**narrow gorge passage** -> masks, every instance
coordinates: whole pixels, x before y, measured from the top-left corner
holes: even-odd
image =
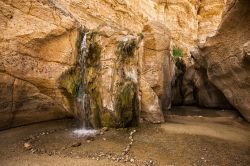
[[[250,161],[250,41],[250,1],[243,0],[50,0],[0,0],[0,166],[63,166],[127,165],[138,166],[250,166]]]

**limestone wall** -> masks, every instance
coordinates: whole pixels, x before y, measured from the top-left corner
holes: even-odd
[[[155,99],[157,111],[161,114],[161,99],[167,96],[167,92],[163,92],[162,88],[169,85],[173,69],[172,62],[169,53],[173,46],[181,47],[187,56],[191,47],[196,45],[199,38],[204,39],[207,34],[213,34],[219,22],[221,13],[223,2],[218,0],[209,1],[187,0],[66,0],[0,0],[0,79],[0,118],[1,122],[0,128],[6,128],[41,121],[65,117],[67,112],[71,113],[75,111],[75,100],[79,80],[77,76],[79,72],[79,45],[82,38],[82,31],[91,32],[97,32],[102,38],[96,42],[101,46],[100,69],[101,76],[86,79],[99,80],[98,88],[102,87],[100,93],[106,94],[101,99],[103,108],[113,111],[116,104],[113,98],[123,88],[109,89],[116,85],[116,79],[124,77],[123,83],[124,89],[131,84],[127,83],[127,77],[139,87],[141,74],[140,73],[139,60],[135,58],[132,62],[115,68],[117,61],[117,47],[120,41],[127,38],[143,38],[143,29],[152,21],[156,22],[165,30],[154,30],[146,38],[156,37],[153,41],[145,44],[154,44],[159,41],[163,45],[166,38],[164,50],[146,51],[140,55],[145,61],[144,67],[152,64],[151,69],[157,71],[154,80],[157,84],[151,82],[152,80],[147,72],[144,80]],[[142,48],[144,43],[140,40],[141,44],[135,47],[137,51]],[[165,73],[169,80],[161,79]],[[169,64],[158,63],[159,59]],[[119,74],[113,74],[122,68]],[[140,95],[136,87],[136,95]],[[95,70],[91,68],[88,72],[96,71]],[[144,109],[150,107],[144,105]],[[200,17],[196,14],[200,12]]]

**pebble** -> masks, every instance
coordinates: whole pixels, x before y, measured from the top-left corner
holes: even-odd
[[[24,148],[27,150],[31,150],[32,149],[32,145],[28,142],[24,143]]]
[[[31,149],[31,153],[33,154],[37,151],[35,149]]]
[[[95,139],[95,137],[93,136],[89,136],[85,139],[92,141],[96,140]]]
[[[78,147],[82,145],[82,143],[78,141],[76,142],[75,142],[70,146],[73,147]]]
[[[104,132],[109,130],[109,128],[108,127],[104,127],[100,130]]]

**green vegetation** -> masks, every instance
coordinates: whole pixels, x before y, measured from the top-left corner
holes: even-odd
[[[74,97],[76,97],[78,94],[78,92],[81,80],[79,79],[81,78],[80,75],[80,70],[76,68],[72,68],[67,71],[61,76],[59,80],[59,84],[60,88],[64,90],[69,94]]]
[[[179,58],[183,57],[183,50],[177,47],[174,47],[173,50],[173,54],[174,58]]]
[[[117,46],[118,50],[118,55],[121,56],[121,60],[125,60],[128,56],[129,57],[133,56],[135,51],[137,47],[137,40],[135,39],[129,39],[131,40],[123,41],[119,41]]]
[[[113,118],[112,111],[110,110],[104,109],[106,110],[101,111],[101,123],[103,127],[115,127],[115,124]]]
[[[133,82],[129,81],[127,82],[125,82],[124,85],[121,86],[120,92],[118,92],[118,94],[116,98],[116,106],[117,116],[116,114],[117,127],[127,127],[132,125],[136,125],[137,124],[132,124],[137,122],[137,116],[136,111],[137,113],[139,109],[139,105],[137,95],[136,86]]]
[[[139,41],[142,41],[140,40],[144,39],[144,35],[141,31],[141,33],[138,33],[137,36],[139,37]]]
[[[102,100],[101,95],[98,88],[99,82],[98,74],[99,70],[101,53],[101,47],[96,40],[97,36],[98,38],[98,33],[94,32],[88,34],[87,39],[87,44],[88,50],[86,58],[86,66],[85,70],[84,77],[86,88],[86,92],[89,98],[89,106],[87,112],[87,117],[88,121],[93,128],[97,128],[101,127],[101,124],[100,113],[102,110]]]

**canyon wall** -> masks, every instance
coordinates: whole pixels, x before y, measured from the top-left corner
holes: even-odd
[[[224,11],[224,7],[227,0],[157,0],[158,4],[162,10],[161,15],[162,13],[161,19],[162,23],[167,26],[167,27],[171,32],[171,39],[172,37],[171,46],[173,48],[179,48],[183,50],[184,56],[185,65],[189,66],[193,63],[190,58],[190,52],[192,48],[204,43],[206,40],[206,38],[215,35],[217,29],[221,21],[222,12]]]
[[[0,80],[0,94],[1,98],[0,103],[0,117],[1,121],[0,128],[6,128],[41,121],[65,117],[67,115],[61,113],[61,111],[70,110],[70,105],[68,100],[61,93],[57,86],[57,80],[62,73],[74,66],[77,55],[76,43],[78,36],[78,32],[76,26],[76,22],[69,14],[63,11],[55,5],[44,1],[5,1],[0,1],[1,18],[0,29],[0,71],[1,75]]]
[[[206,67],[209,81],[213,83],[225,96],[230,103],[241,113],[246,120],[250,121],[250,98],[249,100],[250,92],[250,80],[249,82],[250,74],[249,76],[250,70],[249,52],[250,44],[250,35],[249,31],[250,23],[250,2],[243,0],[238,0],[236,1],[230,1],[227,6],[227,8],[223,16],[223,20],[218,30],[217,34],[213,37],[208,39],[204,47],[201,48],[201,54],[200,58],[203,58],[204,66]]]
[[[0,0],[0,51],[0,121],[0,128],[7,128],[42,121],[61,118],[79,114],[78,107],[79,88],[81,83],[86,86],[84,92],[88,98],[84,104],[88,106],[85,115],[91,126],[96,127],[105,126],[122,127],[138,123],[140,115],[145,120],[156,123],[164,121],[162,109],[171,106],[171,83],[174,73],[174,60],[170,54],[173,47],[181,47],[185,53],[184,60],[189,64],[189,51],[191,47],[196,46],[200,35],[203,42],[207,34],[214,34],[219,21],[224,2],[217,0],[206,1],[184,0],[173,1],[159,0],[155,1],[149,0],[94,0],[26,0]],[[86,61],[81,60],[83,37],[88,37],[86,41],[87,45],[85,49]],[[211,12],[210,8],[220,11]],[[86,70],[82,71],[83,63]],[[84,78],[80,75],[84,72]]]

